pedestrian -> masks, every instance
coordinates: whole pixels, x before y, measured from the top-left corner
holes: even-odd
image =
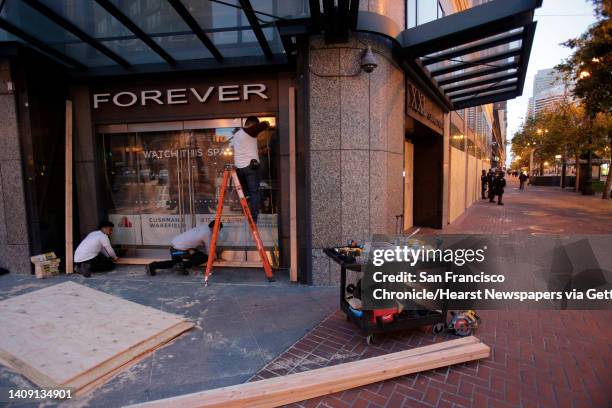
[[[170,253],[171,259],[163,261],[156,261],[147,265],[146,270],[149,275],[155,276],[158,269],[174,268],[180,271],[185,275],[189,275],[189,268],[204,264],[208,259],[207,249],[210,244],[210,240],[214,226],[215,219],[207,225],[199,226],[188,230],[175,237],[171,242]],[[223,223],[220,223],[220,234],[223,227]]]
[[[481,197],[482,199],[486,199],[486,195],[485,195],[487,188],[487,174],[485,169],[482,170],[481,179]]]
[[[118,259],[111,245],[109,237],[113,234],[114,223],[107,221],[102,221],[99,225],[97,230],[90,233],[84,238],[78,246],[74,254],[75,272],[79,273],[85,277],[90,277],[92,272],[103,272],[115,269],[115,263]]]
[[[495,179],[496,177],[494,169],[490,169],[488,174],[487,177],[488,193],[488,197],[490,202],[494,202],[495,197],[494,188],[493,189]]]
[[[519,177],[520,186],[520,190],[524,190],[525,182],[527,179],[527,175],[523,172],[522,171]]]
[[[504,177],[504,172],[502,171],[498,173],[498,174],[495,178],[493,185],[494,195],[498,195],[498,200],[497,204],[500,205],[504,205],[502,201],[502,198],[504,193],[504,189],[506,185],[506,181]]]
[[[260,203],[260,196],[259,189],[261,180],[257,138],[258,134],[267,129],[270,125],[268,121],[259,122],[258,118],[254,116],[250,116],[246,119],[244,127],[238,130],[230,140],[234,150],[234,163],[237,170],[237,174],[241,182],[243,190],[248,198],[249,208],[254,222],[257,223]]]

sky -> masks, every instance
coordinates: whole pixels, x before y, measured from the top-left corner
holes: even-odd
[[[522,96],[508,101],[508,119],[507,138],[509,142],[519,128],[527,112],[528,100],[533,92],[533,77],[538,70],[553,67],[570,55],[570,49],[560,45],[567,39],[580,36],[596,20],[593,14],[593,7],[590,1],[578,0],[544,0],[541,8],[535,10],[535,18],[538,22],[530,57],[528,69]],[[507,164],[510,164],[511,157],[509,156]],[[511,148],[508,143],[508,154]]]

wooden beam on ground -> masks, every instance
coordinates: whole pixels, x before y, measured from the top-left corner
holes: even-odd
[[[65,110],[65,270],[66,274],[71,274],[74,272],[73,259],[73,151],[73,118],[72,101],[67,99]]]
[[[400,376],[489,357],[491,349],[478,339],[472,336],[362,360],[299,373],[190,394],[129,406],[133,408],[214,407],[275,407],[334,393]]]

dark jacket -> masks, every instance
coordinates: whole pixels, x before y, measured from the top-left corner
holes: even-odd
[[[493,187],[495,194],[502,194],[504,193],[504,189],[506,185],[506,181],[504,177],[502,176],[497,176],[494,181],[493,183]]]

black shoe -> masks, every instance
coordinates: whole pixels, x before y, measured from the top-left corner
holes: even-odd
[[[91,277],[90,266],[88,263],[84,263],[77,265],[75,268],[77,273],[78,273],[87,278]]]
[[[504,205],[504,203],[500,203],[502,202],[498,203],[498,205]]]
[[[147,274],[151,276],[155,276],[156,274],[156,270],[153,264],[149,264],[147,265],[146,266],[146,270]]]

